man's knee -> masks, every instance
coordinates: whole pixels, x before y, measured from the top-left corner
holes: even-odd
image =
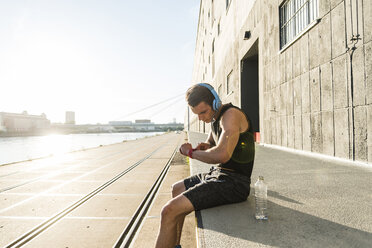
[[[164,205],[161,211],[161,219],[163,222],[166,221],[172,221],[176,219],[178,214],[177,215],[177,210],[175,204],[171,204],[173,203],[171,201]]]
[[[187,214],[194,210],[192,205],[187,198],[183,196],[178,196],[180,197],[173,198],[172,200],[168,201],[166,205],[164,205],[161,211],[161,216],[162,222],[173,222],[179,217]]]
[[[173,198],[177,196],[186,190],[185,186],[183,181],[180,181],[172,185],[172,196]]]

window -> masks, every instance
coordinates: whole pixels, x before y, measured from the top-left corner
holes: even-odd
[[[222,90],[222,85],[219,85],[218,90],[218,95],[221,96]]]
[[[203,63],[205,62],[204,49],[204,43],[203,41],[202,55],[202,59]]]
[[[309,26],[313,21],[317,19],[318,15],[318,0],[288,0],[283,3],[280,7],[279,13],[280,17],[280,49],[293,40],[299,34]]]
[[[218,23],[217,29],[217,33],[219,36],[221,31],[220,28],[220,20]]]
[[[232,92],[232,82],[233,84],[232,80],[233,81],[232,76],[232,74],[233,76],[232,71],[228,74],[226,84],[226,90],[227,94],[233,93]]]
[[[227,10],[231,2],[231,0],[226,0],[226,8]]]
[[[212,55],[214,52],[214,46],[215,40],[213,38],[212,45]]]

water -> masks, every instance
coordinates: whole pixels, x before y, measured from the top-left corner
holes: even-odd
[[[268,219],[267,212],[267,186],[264,182],[264,179],[261,175],[255,184],[255,193],[256,209],[255,218],[259,220],[266,220]]]
[[[37,136],[27,137],[0,137],[0,165],[10,163],[54,155],[57,155],[69,152],[106,145],[123,142],[125,140],[133,140],[146,137],[147,136],[153,136],[164,132],[146,132],[144,133],[112,133],[90,134],[80,134],[58,135]]]

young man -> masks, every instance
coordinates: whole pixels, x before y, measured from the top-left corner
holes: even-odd
[[[180,247],[180,240],[184,219],[186,215],[195,210],[199,210],[221,205],[226,204],[241,202],[246,200],[250,191],[250,179],[253,167],[254,157],[255,152],[254,147],[254,140],[249,120],[241,110],[231,104],[222,104],[217,94],[211,85],[207,84],[197,84],[188,89],[186,95],[186,99],[193,113],[197,115],[200,120],[206,123],[211,123],[211,131],[205,143],[200,143],[194,150],[189,142],[184,144],[180,147],[181,154],[200,161],[211,164],[219,164],[215,167],[212,167],[209,173],[205,173],[192,176],[176,183],[172,187],[172,193],[173,199],[168,202],[163,208],[161,214],[161,223],[156,244],[156,248],[167,248]]]

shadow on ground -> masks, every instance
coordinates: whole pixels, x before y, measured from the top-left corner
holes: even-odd
[[[230,237],[234,237],[260,244],[278,247],[371,247],[372,241],[372,233],[363,231],[343,225],[302,212],[268,201],[269,220],[265,221],[259,221],[254,218],[255,205],[254,198],[254,191],[246,202],[208,209],[203,211],[202,221],[204,228],[215,232],[208,232],[208,236],[216,232],[220,233],[216,235],[226,235]],[[269,191],[267,195],[296,204],[303,204],[295,200],[285,197],[274,191]],[[206,243],[213,239],[206,237]]]

